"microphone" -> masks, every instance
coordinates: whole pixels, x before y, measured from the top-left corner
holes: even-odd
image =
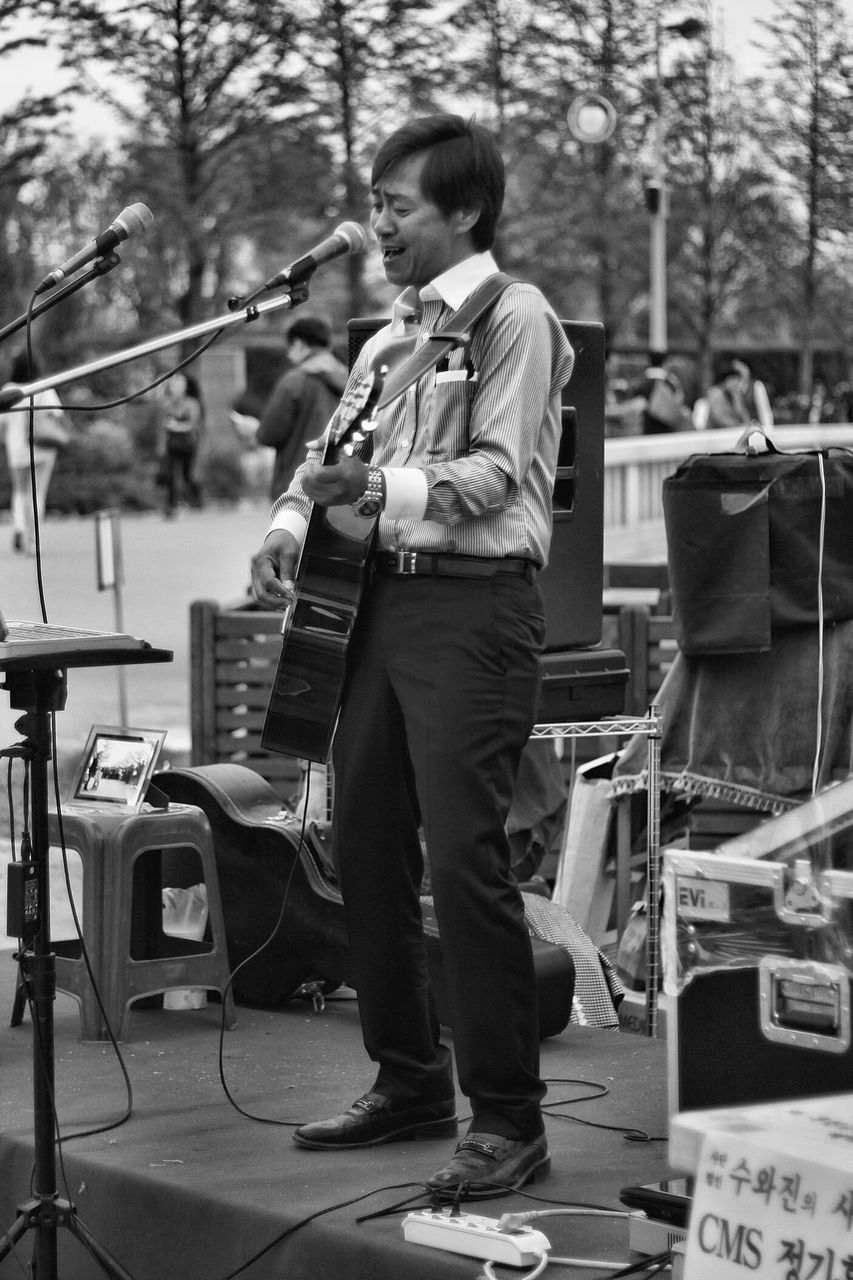
[[[367,245],[367,233],[360,224],[349,221],[338,226],[332,235],[328,237],[270,279],[262,286],[266,290],[276,288],[282,285],[295,285],[310,277],[317,267],[341,255],[363,252]]]
[[[147,205],[137,203],[125,208],[105,231],[44,278],[33,292],[37,295],[53,288],[66,278],[91,261],[101,257],[110,252],[119,244],[133,235],[146,230],[155,219]]]

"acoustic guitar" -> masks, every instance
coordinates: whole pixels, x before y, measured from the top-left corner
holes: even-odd
[[[295,579],[294,601],[284,622],[282,646],[267,708],[260,744],[266,749],[320,763],[328,762],[339,711],[346,667],[346,654],[366,581],[377,521],[355,515],[349,506],[322,507],[314,503]],[[337,412],[321,464],[330,465],[352,450],[376,425],[376,411],[386,371],[383,366],[347,392]]]

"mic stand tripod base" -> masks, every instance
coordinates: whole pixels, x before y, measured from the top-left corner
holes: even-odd
[[[32,856],[36,869],[37,928],[20,957],[24,984],[32,1004],[33,1040],[34,1144],[33,1198],[20,1205],[14,1224],[0,1238],[0,1262],[6,1257],[27,1231],[33,1230],[36,1236],[34,1274],[38,1280],[58,1280],[58,1227],[68,1228],[113,1280],[134,1280],[92,1236],[77,1217],[75,1208],[57,1194],[54,1098],[55,1055],[54,1050],[55,956],[51,949],[49,897],[48,762],[51,757],[51,714],[66,705],[66,671],[48,664],[35,667],[8,667],[2,687],[9,689],[11,708],[25,711],[14,727],[29,736],[23,745],[31,759],[31,814]]]
[[[55,1194],[49,1201],[44,1198],[33,1199],[18,1206],[18,1216],[13,1225],[4,1235],[1,1242],[0,1258],[5,1257],[29,1229],[40,1233],[47,1231],[55,1238],[57,1227],[65,1227],[79,1240],[101,1266],[107,1275],[117,1280],[134,1280],[133,1276],[118,1264],[77,1217],[76,1207]],[[41,1276],[40,1270],[34,1270],[34,1275]],[[38,1265],[40,1268],[42,1256],[40,1252]]]

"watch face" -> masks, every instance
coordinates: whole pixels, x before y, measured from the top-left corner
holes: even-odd
[[[382,503],[381,498],[374,495],[369,495],[365,494],[360,497],[354,505],[355,511],[361,516],[375,516],[381,511]]]

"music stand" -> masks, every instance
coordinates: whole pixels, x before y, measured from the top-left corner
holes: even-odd
[[[113,1280],[133,1280],[78,1219],[75,1206],[57,1195],[54,1119],[54,1085],[55,1065],[53,1012],[56,987],[55,958],[51,950],[49,895],[48,762],[51,756],[51,713],[64,708],[67,694],[66,668],[172,661],[173,652],[153,648],[145,642],[117,635],[115,647],[86,647],[85,639],[75,652],[33,654],[20,658],[0,654],[0,671],[6,676],[1,686],[9,691],[11,708],[25,712],[14,727],[26,735],[24,746],[31,763],[31,834],[34,875],[27,885],[28,903],[34,899],[39,922],[30,951],[25,940],[20,961],[32,993],[34,1122],[34,1169],[31,1198],[19,1205],[16,1219],[0,1242],[0,1262],[29,1229],[36,1232],[34,1272],[40,1280],[58,1280],[58,1227],[65,1227],[76,1237]]]

